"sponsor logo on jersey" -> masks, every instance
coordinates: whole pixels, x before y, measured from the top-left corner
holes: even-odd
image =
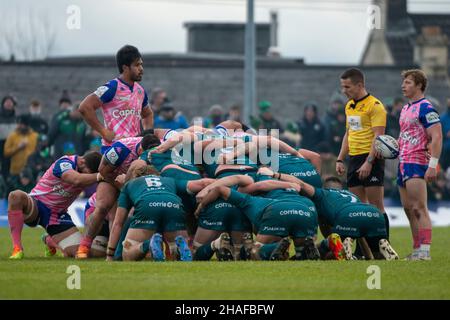
[[[102,86],[98,87],[96,91],[94,93],[97,97],[101,98],[105,92],[109,90],[110,89],[106,86]]]
[[[116,119],[125,118],[126,118],[129,116],[135,116],[139,117],[141,116],[141,112],[133,109],[123,109],[121,110],[114,110],[112,113],[112,117]]]
[[[429,112],[431,113],[426,114],[426,116],[425,116],[428,123],[435,123],[440,121],[440,119],[438,113],[434,112]]]
[[[289,209],[291,210],[284,210],[280,211],[280,215],[298,215],[302,216],[311,217],[311,213],[306,211],[294,209]]]
[[[117,153],[114,148],[111,148],[105,155],[109,162],[114,165],[117,161],[119,158],[118,154]]]
[[[172,208],[178,209],[180,208],[180,204],[171,202],[150,202],[149,205],[149,207]]]
[[[61,162],[59,166],[61,171],[61,172],[65,172],[65,171],[73,169],[71,164],[67,162],[62,162],[62,164]]]

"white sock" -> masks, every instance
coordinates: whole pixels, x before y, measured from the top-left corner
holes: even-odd
[[[430,252],[430,249],[431,245],[429,244],[421,244],[420,247],[420,251],[425,252]]]

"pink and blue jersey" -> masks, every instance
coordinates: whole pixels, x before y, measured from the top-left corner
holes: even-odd
[[[117,137],[123,138],[134,137],[140,134],[141,130],[141,113],[145,108],[149,108],[147,93],[141,85],[135,81],[132,87],[119,78],[115,78],[104,85],[99,87],[94,93],[102,102],[102,108],[105,127],[115,133]],[[102,145],[112,145],[102,140]]]
[[[38,204],[39,208],[43,205],[48,209],[49,216],[41,218],[46,220],[45,226],[49,225],[60,224],[59,220],[61,216],[66,214],[68,208],[79,195],[83,191],[84,187],[78,187],[66,182],[61,179],[63,173],[72,170],[77,170],[77,155],[72,156],[64,156],[55,161],[45,173],[30,193],[29,195],[39,202]]]
[[[412,103],[409,103],[403,107],[400,117],[400,132],[398,141],[399,143],[399,159],[401,163],[413,163],[423,165],[427,165],[429,160],[427,145],[429,141],[426,129],[440,122],[440,118],[438,113],[429,101],[424,98]]]
[[[108,163],[117,168],[114,172],[116,175],[125,174],[133,161],[139,159],[138,151],[142,137],[133,137],[121,139],[115,142],[109,147],[105,150],[104,157]]]
[[[400,132],[398,141],[399,143],[399,164],[397,180],[397,184],[404,188],[406,181],[412,178],[424,178],[426,172],[428,167],[429,156],[427,146],[429,142],[428,136],[426,130],[435,124],[440,123],[440,118],[438,113],[429,101],[424,98],[412,103],[409,103],[403,107],[400,117]]]

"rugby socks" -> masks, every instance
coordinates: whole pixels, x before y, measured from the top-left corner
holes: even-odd
[[[432,233],[432,229],[419,229],[418,235],[419,237],[420,245],[427,244],[425,245],[430,245],[431,243]]]
[[[146,240],[145,240],[142,244],[140,248],[140,251],[145,254],[147,254],[150,250],[150,239]]]
[[[386,228],[387,240],[389,240],[390,229],[390,225],[389,218],[387,214],[388,213],[383,213],[383,214],[385,221]]]
[[[212,241],[211,243],[207,243],[199,247],[196,251],[194,255],[194,260],[201,261],[207,261],[211,259],[214,253],[214,251],[212,247]]]
[[[259,255],[262,261],[263,260],[269,260],[272,253],[277,247],[278,246],[278,242],[274,242],[276,243],[268,244],[264,244],[260,247],[259,251]]]
[[[21,241],[21,234],[23,227],[24,223],[24,219],[22,210],[9,210],[8,213],[8,220],[10,228],[11,236],[14,248],[20,248],[22,251],[23,249]]]
[[[420,240],[419,235],[418,233],[413,235],[413,248],[414,250],[419,249],[420,245]]]
[[[83,237],[80,242],[80,246],[86,247],[86,248],[90,249],[92,245],[93,239],[94,238],[92,238],[87,235],[83,236]]]

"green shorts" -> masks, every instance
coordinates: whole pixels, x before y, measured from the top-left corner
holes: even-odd
[[[162,199],[158,201],[153,201],[139,204],[135,209],[134,215],[131,218],[130,228],[135,229],[140,229],[153,230],[157,232],[169,232],[181,230],[186,230],[186,219],[183,204],[178,199],[172,198],[168,198],[166,199]]]
[[[290,236],[294,238],[304,238],[308,236],[313,237],[317,235],[318,222],[317,213],[304,203],[298,201],[284,200],[282,201],[274,201],[264,212],[258,227],[258,234],[271,235],[282,237]]]
[[[308,236],[314,236],[317,234],[318,220],[314,205],[309,207],[308,202],[301,201],[283,200],[278,201],[274,199],[252,196],[232,190],[228,201],[234,204],[244,212],[256,229],[258,234],[272,235],[276,236],[285,237],[289,235],[295,238],[300,238]]]
[[[251,231],[251,226],[250,222],[244,214],[242,214],[241,210],[229,203],[221,199],[219,199],[208,205],[205,209],[203,209],[200,213],[198,221],[198,226],[208,230],[225,231]]]
[[[343,208],[336,218],[334,227],[332,228],[332,232],[337,233],[342,237],[360,238],[361,237],[380,237],[385,238],[387,234],[384,216],[380,213],[378,209],[368,204],[354,204]]]

